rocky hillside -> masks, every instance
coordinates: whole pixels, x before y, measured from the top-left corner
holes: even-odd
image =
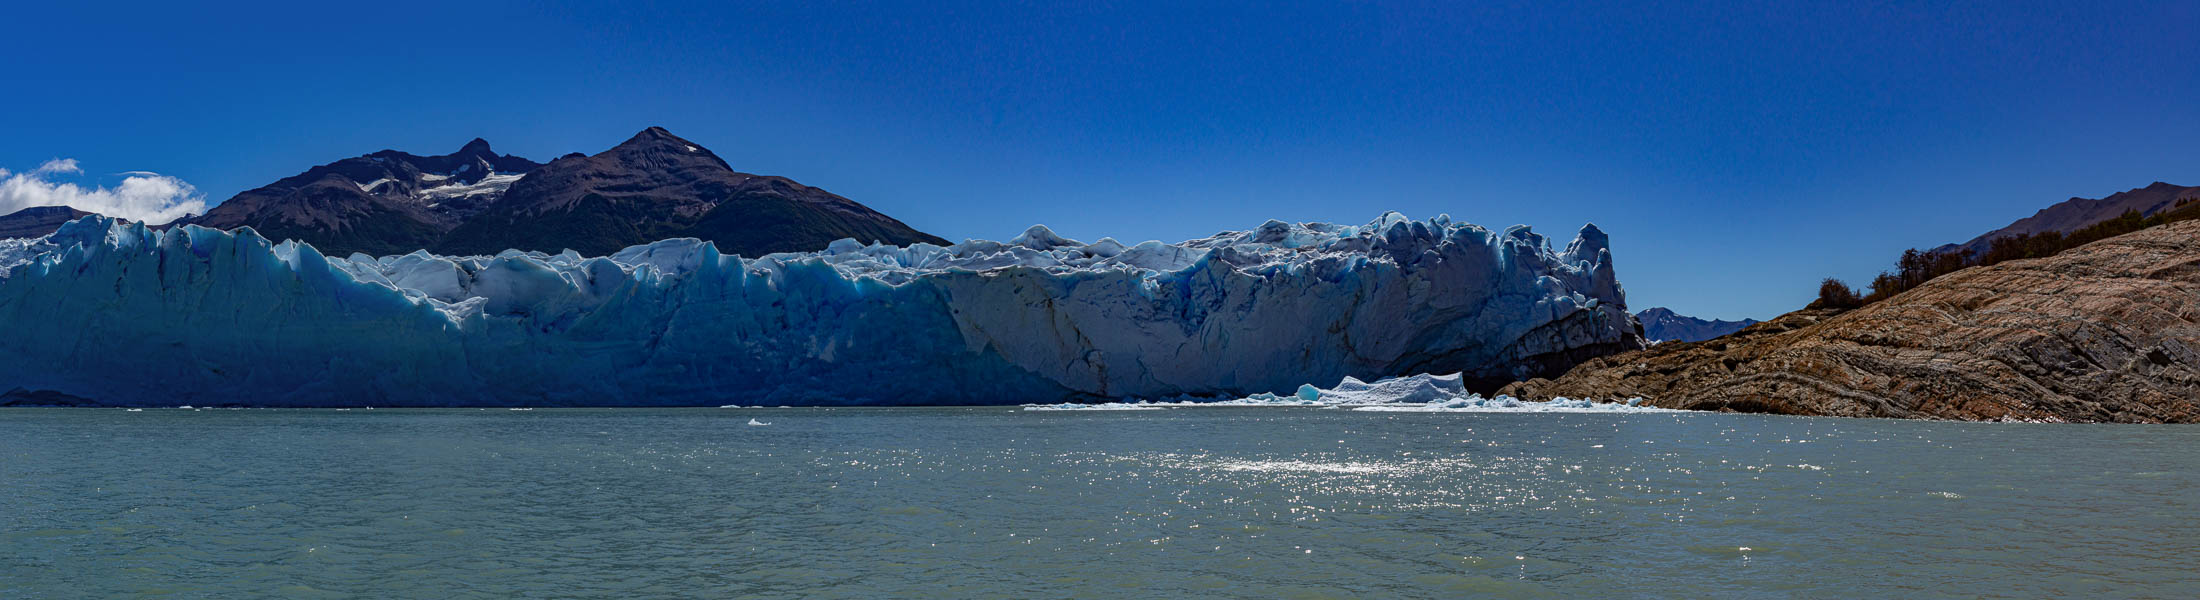
[[[2091,422],[2200,422],[2200,221],[2185,221],[2099,241],[2051,256],[1956,271],[1881,302],[1846,312],[1807,309],[1747,328],[1733,336],[1697,343],[1672,343],[1584,362],[1556,380],[1537,379],[1508,385],[1501,392],[1523,397],[1648,398],[1651,404],[1674,408],[1830,416]]]
[[[1738,321],[1710,320],[1682,315],[1663,307],[1645,309],[1635,315],[1643,327],[1645,339],[1660,342],[1680,341],[1685,342],[1704,341],[1733,333],[1758,322],[1752,318]]]

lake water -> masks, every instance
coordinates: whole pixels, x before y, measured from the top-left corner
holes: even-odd
[[[1401,414],[1282,408],[1206,408],[1126,412],[1030,412],[1012,409],[227,410],[0,409],[0,598],[167,597],[535,597],[1291,597],[2200,597],[2200,427],[1940,423],[1701,414]]]

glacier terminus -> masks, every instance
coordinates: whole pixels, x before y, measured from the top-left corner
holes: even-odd
[[[491,256],[325,256],[308,244],[269,241],[248,228],[225,231],[188,225],[160,230],[99,216],[78,218],[47,237],[0,241],[0,378],[24,393],[96,405],[395,406],[619,406],[1011,404],[1203,395],[1232,397],[1423,373],[1462,373],[1467,387],[1486,390],[1516,379],[1554,375],[1585,358],[1643,346],[1639,327],[1627,311],[1605,233],[1589,224],[1561,251],[1525,225],[1498,231],[1441,217],[1419,221],[1388,212],[1364,225],[1280,222],[1178,243],[1068,240],[1039,225],[1010,240],[892,246],[842,240],[819,252],[732,256],[696,239],[667,239],[598,257],[511,251]]]

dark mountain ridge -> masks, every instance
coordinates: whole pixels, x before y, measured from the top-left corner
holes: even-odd
[[[451,154],[428,156],[385,150],[329,163],[234,196],[203,215],[177,221],[225,230],[248,225],[267,238],[303,240],[328,255],[400,254],[422,249],[454,254],[489,254],[512,248],[553,252],[572,249],[591,255],[608,254],[628,246],[677,237],[695,237],[716,243],[721,252],[754,256],[776,252],[820,250],[841,237],[899,245],[921,242],[948,243],[849,199],[784,178],[737,172],[707,148],[652,126],[615,147],[595,155],[569,154],[546,164],[494,152],[487,141],[476,138]],[[28,227],[34,217],[24,217],[22,230],[41,236],[59,225]]]
[[[43,206],[26,208],[0,217],[0,239],[38,237],[51,234],[66,222],[92,214],[66,206]]]
[[[1988,232],[1961,244],[1950,244],[1935,248],[1936,252],[1959,250],[1973,256],[1982,255],[1991,249],[1993,239],[2027,234],[2038,234],[2047,232],[2070,233],[2122,215],[2128,211],[2135,211],[2141,216],[2149,216],[2175,207],[2180,200],[2200,199],[2200,187],[2181,186],[2158,181],[2147,186],[2116,193],[2100,199],[2074,197],[2039,210],[2033,215],[2016,221],[2005,227]]]
[[[518,181],[500,201],[451,232],[434,250],[452,254],[484,254],[512,248],[553,252],[569,248],[588,255],[607,254],[630,245],[674,237],[692,237],[714,242],[722,252],[752,256],[778,252],[818,250],[841,238],[900,245],[922,242],[946,245],[946,240],[914,230],[901,222],[841,196],[780,177],[739,173],[708,149],[653,126],[613,148],[592,156],[568,156],[555,160]]]
[[[477,138],[450,155],[424,156],[386,150],[329,163],[240,194],[214,207],[206,214],[178,222],[222,229],[249,226],[270,239],[295,239],[312,244],[325,254],[398,254],[429,247],[451,229],[496,201],[510,184],[541,165],[525,158],[495,154],[486,141]]]

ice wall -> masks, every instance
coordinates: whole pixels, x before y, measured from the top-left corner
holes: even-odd
[[[1258,228],[1174,244],[1073,241],[1038,226],[1007,242],[974,240],[955,245],[865,246],[846,239],[821,252],[740,258],[693,239],[668,240],[601,257],[510,252],[491,257],[325,257],[310,246],[191,226],[160,230],[88,216],[41,240],[16,240],[0,252],[0,388],[51,391],[107,404],[312,406],[862,404],[1016,404],[1077,399],[1294,391],[1301,383],[1453,371],[1490,384],[1559,370],[1584,357],[1641,345],[1614,274],[1606,235],[1590,225],[1562,252],[1524,226],[1496,232],[1443,217],[1418,222],[1392,212],[1362,226],[1268,222]]]

